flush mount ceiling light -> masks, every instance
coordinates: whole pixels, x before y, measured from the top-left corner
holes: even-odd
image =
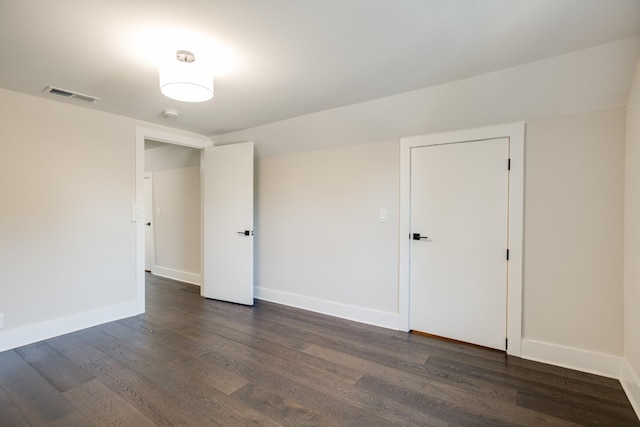
[[[213,97],[213,77],[211,72],[204,66],[195,63],[195,55],[191,52],[184,50],[178,50],[174,60],[162,65],[159,70],[159,80],[161,93],[172,99],[185,102],[201,102],[209,100]]]

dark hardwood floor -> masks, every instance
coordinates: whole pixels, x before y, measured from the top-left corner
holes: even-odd
[[[611,426],[640,425],[618,381],[520,359],[497,352],[433,338],[387,330],[260,301],[252,308],[200,298],[197,287],[147,275],[147,313],[0,353],[0,426],[142,426],[165,425],[199,426],[220,425],[311,426],[466,425],[588,425]]]

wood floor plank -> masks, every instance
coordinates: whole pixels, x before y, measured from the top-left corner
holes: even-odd
[[[352,386],[340,381],[333,381],[321,372],[309,367],[290,364],[284,360],[245,346],[240,346],[223,338],[219,343],[217,350],[202,356],[201,359],[225,368],[266,388],[275,389],[281,394],[302,405],[332,416],[330,425],[342,425],[346,418],[356,425],[411,425],[406,421],[411,415],[398,405],[391,403],[386,399],[380,399],[360,392]]]
[[[177,349],[187,355],[196,357],[210,351],[211,347],[202,340],[194,339],[186,335],[179,332],[179,328],[172,324],[173,328],[166,328],[161,325],[156,325],[138,317],[131,317],[118,322],[134,330],[147,335],[152,338],[162,343]]]
[[[242,328],[231,322],[216,320],[216,328],[192,325],[182,328],[183,332],[204,339],[211,338],[213,334],[247,346],[255,348],[286,360],[291,363],[302,364],[322,370],[325,375],[331,376],[338,380],[353,384],[364,374],[354,369],[346,368],[331,361],[322,359],[301,351],[310,344],[298,340],[292,341],[272,332],[263,330],[257,331]]]
[[[153,422],[132,405],[98,380],[93,380],[71,389],[63,393],[85,417],[90,422],[95,425],[106,425],[111,424],[115,425],[143,427],[148,426],[156,426]]]
[[[515,403],[517,389],[513,387],[496,386],[488,382],[474,381],[466,377],[459,376],[455,377],[451,376],[444,380],[440,376],[426,374],[412,370],[404,370],[374,362],[342,352],[322,347],[314,344],[303,350],[308,353],[349,366],[359,369],[381,379],[393,381],[399,384],[419,391],[427,389],[438,389],[440,394],[455,393],[459,390],[468,390],[473,396],[492,401],[496,399],[507,402]]]
[[[57,350],[70,360],[79,365],[83,365],[105,357],[107,356],[94,347],[88,344],[79,338],[78,334],[66,334],[47,340],[46,343]]]
[[[17,427],[28,426],[30,425],[26,418],[20,413],[19,406],[14,404],[6,393],[0,388],[0,426],[12,426]]]
[[[110,323],[98,326],[99,330],[108,334],[120,341],[126,341],[132,346],[154,355],[163,360],[175,360],[182,356],[183,352],[171,346],[159,341],[148,335],[132,329],[118,322],[110,322]],[[94,344],[99,350],[101,348]],[[102,337],[97,340],[105,339]]]
[[[11,350],[0,353],[0,387],[30,424],[37,425],[55,421],[73,412],[75,408],[44,378],[15,351]]]
[[[192,407],[188,406],[184,400],[178,398],[174,395],[158,388],[155,384],[130,369],[125,365],[108,357],[96,361],[85,367],[94,371],[96,377],[108,387],[158,425],[166,426],[183,425],[219,425],[215,420],[197,411],[193,411]]]
[[[628,426],[634,426],[638,425],[638,421],[634,414],[630,411],[620,410],[617,408],[588,399],[584,399],[568,393],[556,394],[552,395],[525,391],[519,391],[517,395],[517,402],[518,406],[536,411],[545,414],[553,414],[557,417],[583,425]]]
[[[80,411],[77,410],[73,412],[62,418],[52,422],[44,424],[43,427],[100,427],[93,423],[83,415]]]
[[[19,348],[15,351],[47,380],[51,384],[59,391],[63,392],[93,379],[93,376],[86,372],[77,364],[71,361],[58,351],[45,342],[41,342]]]
[[[576,404],[583,404],[583,401],[596,404],[600,407],[607,406],[612,410],[619,409],[626,412],[628,407],[621,389],[587,383],[583,381],[575,380],[569,381],[561,376],[552,376],[544,372],[539,372],[534,369],[524,369],[517,367],[498,373],[492,370],[464,364],[459,362],[455,363],[439,357],[432,357],[425,363],[445,372],[451,372],[457,374],[463,373],[468,377],[480,379],[491,384],[498,384],[513,388],[517,390],[544,395],[551,399],[561,399],[565,396],[570,395]]]
[[[324,416],[279,394],[275,390],[270,390],[250,383],[233,393],[233,397],[241,400],[259,412],[273,419],[286,426],[296,427],[301,426],[308,426],[331,425],[331,420]]]
[[[157,392],[183,402],[185,408],[189,407],[193,416],[198,412],[217,421],[221,421],[223,425],[234,424],[249,425],[253,424],[272,425],[270,421],[254,411],[242,402],[233,399],[211,387],[202,378],[206,376],[196,371],[177,371],[171,368],[178,366],[178,360],[163,360],[158,355],[143,348],[136,348],[124,342],[120,342],[118,346],[105,346],[100,349],[113,358],[113,362],[120,365],[121,369],[126,369],[130,374],[138,376],[138,382],[142,382],[150,387],[154,387]]]
[[[230,395],[246,385],[249,381],[225,369],[218,366],[205,363],[199,358],[186,358],[171,362],[170,369],[174,369],[183,373],[187,381],[197,380],[202,382],[227,395]]]

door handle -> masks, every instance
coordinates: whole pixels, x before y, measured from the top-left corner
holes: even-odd
[[[426,236],[421,236],[420,233],[413,233],[410,237],[414,240],[428,239],[428,237]]]
[[[149,222],[144,225],[148,226],[151,226],[151,222]]]
[[[237,232],[237,234],[246,236],[250,236],[253,235],[253,231],[247,230],[243,230],[245,231],[241,231]]]

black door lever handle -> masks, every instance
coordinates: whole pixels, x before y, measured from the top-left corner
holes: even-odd
[[[415,240],[428,239],[428,237],[426,236],[421,236],[420,233],[413,233],[411,236],[412,239]]]

